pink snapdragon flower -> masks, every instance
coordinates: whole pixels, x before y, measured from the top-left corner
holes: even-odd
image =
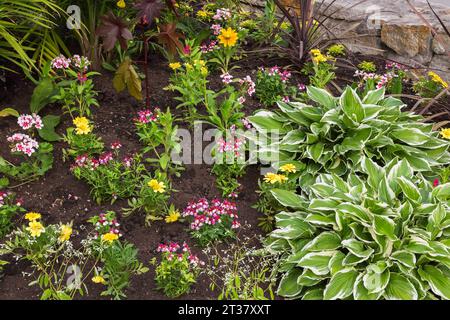
[[[216,13],[213,17],[214,20],[227,20],[231,18],[231,12],[229,9],[225,8],[220,8],[222,9],[217,9]]]
[[[30,115],[24,114],[19,116],[17,122],[20,127],[25,130],[28,130],[34,127],[37,129],[42,129],[43,127],[43,123],[41,117],[35,113],[34,113]]]
[[[12,144],[11,151],[12,152],[17,152],[25,154],[25,155],[30,156],[39,148],[39,146],[38,142],[29,136],[25,134],[20,133],[16,133],[6,139],[6,140]]]
[[[222,28],[220,24],[215,24],[211,25],[211,30],[213,31],[213,35],[217,36],[218,35],[220,34]]]

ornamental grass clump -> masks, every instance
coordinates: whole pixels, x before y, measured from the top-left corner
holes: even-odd
[[[383,168],[369,158],[363,156],[361,160],[361,175],[349,174],[345,180],[334,174],[320,174],[313,184],[309,195],[299,195],[291,191],[272,189],[273,196],[287,209],[276,215],[276,230],[269,235],[266,245],[271,252],[282,254],[280,270],[283,275],[278,288],[278,294],[285,297],[307,299],[347,299],[368,300],[385,299],[389,300],[442,299],[450,299],[450,231],[450,210],[449,206],[450,184],[444,184],[434,187],[431,181],[424,178],[422,174],[414,174],[414,169],[406,159],[393,159]]]

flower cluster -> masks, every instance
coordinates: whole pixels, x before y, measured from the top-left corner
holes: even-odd
[[[100,238],[103,242],[111,243],[120,238],[122,234],[118,228],[120,225],[117,220],[114,212],[108,210],[108,212],[97,215],[88,220],[94,225],[95,229],[95,237],[96,239]]]
[[[265,182],[270,184],[281,183],[285,182],[289,179],[285,176],[286,175],[269,172],[270,173],[265,174],[264,179]]]
[[[138,112],[138,118],[135,119],[135,121],[141,123],[141,124],[145,124],[156,121],[158,118],[159,108],[154,108],[156,109],[152,112],[151,110],[147,109],[139,111]]]
[[[212,26],[211,24],[211,30],[213,31],[213,35],[217,35],[215,36],[219,35],[222,28],[221,25],[217,24],[213,24]]]
[[[318,64],[326,62],[329,60],[329,57],[325,55],[323,55],[319,49],[312,49],[311,51],[312,61],[316,64]]]
[[[208,42],[210,43],[203,43],[200,47],[202,53],[206,53],[211,52],[217,49],[218,48],[217,41],[213,40],[211,41]],[[220,32],[220,25],[216,25],[219,27],[218,33],[214,35],[218,35]],[[215,24],[214,26],[216,26]],[[215,31],[214,32],[215,34]]]
[[[38,221],[41,217],[41,214],[33,212],[30,212],[25,215],[25,219],[29,221],[28,226],[27,228],[26,226],[26,230],[30,233],[31,237],[35,238],[40,237],[41,234],[45,232],[45,228],[42,224],[42,223]]]
[[[264,72],[265,72],[270,76],[279,76],[282,82],[285,83],[291,78],[291,72],[285,69],[286,70],[282,70],[277,66],[273,66],[273,67],[266,69],[263,67],[259,68]]]
[[[43,128],[43,124],[42,120],[40,116],[34,113],[30,115],[28,115],[24,114],[19,116],[17,122],[20,127],[25,130],[28,130],[32,128],[41,129]]]
[[[440,85],[444,88],[448,88],[448,83],[443,80],[439,75],[432,71],[428,72],[428,74],[431,80],[432,81]]]
[[[227,73],[222,74],[220,77],[221,78],[223,83],[226,84],[230,84],[232,82],[233,76],[227,72]]]
[[[5,205],[9,205],[13,201],[14,197],[13,193],[11,192],[0,191],[0,208]],[[20,200],[17,200],[15,205],[17,206],[21,206]]]
[[[214,20],[220,20],[225,21],[230,19],[232,15],[230,10],[225,8],[220,8],[222,9],[217,9],[216,13],[213,17]]]
[[[177,242],[171,242],[167,244],[159,244],[156,250],[162,253],[168,253],[165,257],[168,261],[172,261],[174,259],[181,261],[186,258],[192,266],[204,265],[204,262],[199,259],[196,255],[192,254],[191,250],[188,245],[184,242],[181,247]],[[181,248],[181,253],[180,251]]]
[[[360,77],[361,77],[363,81],[366,81],[370,79],[374,80],[376,83],[376,88],[379,89],[384,86],[388,84],[392,79],[397,77],[399,76],[392,72],[388,72],[382,75],[379,75],[375,73],[370,73],[363,71],[358,70],[355,72],[355,76]]]
[[[59,55],[51,61],[51,67],[55,69],[67,69],[69,68],[71,64],[75,67],[81,69],[85,72],[87,70],[90,64],[90,62],[87,58],[83,56],[75,55],[71,58],[67,58],[63,55]]]
[[[196,202],[190,202],[182,214],[184,218],[185,217],[189,216],[193,217],[193,221],[191,222],[190,227],[193,230],[200,230],[203,226],[208,225],[214,225],[222,222],[223,217],[226,216],[232,218],[232,229],[239,228],[240,224],[238,220],[237,211],[237,207],[235,203],[230,201],[226,200],[221,201],[217,199],[212,200],[210,204],[206,198],[202,198]]]
[[[252,79],[248,74],[245,78],[241,79],[239,79],[239,83],[240,85],[245,87],[248,95],[252,97],[256,90],[255,88],[256,86]]]
[[[11,136],[7,138],[7,141],[11,143],[11,152],[17,152],[22,153],[28,156],[31,156],[39,147],[39,143],[28,135],[20,133],[16,133]]]
[[[233,154],[238,157],[240,154],[239,150],[240,151],[243,145],[244,141],[244,140],[237,137],[233,137],[232,141],[228,141],[223,138],[219,138],[217,141],[217,151],[220,153],[231,152],[235,153]]]
[[[101,165],[106,165],[114,159],[113,153],[109,151],[103,153],[97,158],[91,157],[87,154],[80,155],[76,157],[74,165],[70,168],[73,170],[77,167],[82,168],[88,168],[91,170],[95,170]],[[131,167],[134,160],[133,156],[125,156],[122,161],[123,166],[127,167]],[[115,144],[114,142],[111,146],[112,149]]]

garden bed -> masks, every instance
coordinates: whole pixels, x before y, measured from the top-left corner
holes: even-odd
[[[235,109],[243,113],[242,118],[228,122],[234,126],[242,126],[243,120],[248,118],[255,128],[259,125],[264,126],[264,116],[258,119],[258,110],[266,110],[270,114],[278,111],[280,118],[273,122],[280,122],[288,128],[294,125],[300,126],[305,124],[300,121],[316,121],[325,105],[330,108],[327,103],[334,104],[334,108],[341,111],[342,107],[336,106],[338,99],[330,101],[323,97],[346,95],[346,99],[351,100],[347,95],[352,95],[353,99],[361,101],[353,97],[360,95],[361,99],[368,93],[373,94],[384,88],[379,84],[383,82],[390,92],[385,93],[387,98],[382,108],[377,104],[381,99],[372,98],[375,102],[368,103],[369,108],[379,107],[384,110],[397,107],[397,101],[394,97],[401,99],[406,105],[402,111],[407,111],[415,106],[415,112],[419,113],[426,106],[427,110],[423,115],[426,119],[402,118],[403,125],[410,125],[417,120],[417,127],[424,128],[420,122],[426,122],[439,124],[435,131],[446,127],[450,120],[450,100],[447,95],[442,95],[437,99],[432,99],[440,92],[445,93],[444,80],[436,81],[432,74],[423,74],[419,79],[405,74],[411,66],[399,65],[380,57],[359,54],[350,52],[342,46],[335,46],[335,50],[340,51],[333,56],[330,50],[330,43],[321,51],[317,49],[313,49],[307,52],[308,57],[302,63],[302,67],[295,66],[296,58],[290,60],[279,56],[273,52],[263,54],[254,49],[260,49],[253,40],[247,42],[240,47],[242,54],[231,64],[237,68],[229,71],[236,81],[232,83],[225,80],[227,73],[221,72],[217,66],[207,69],[206,77],[200,67],[201,72],[209,81],[207,88],[213,92],[218,92],[225,88],[231,92],[230,96],[236,95],[234,100],[238,100],[237,90],[241,98],[245,95],[244,103],[239,100],[239,106]],[[142,274],[136,274],[131,277],[130,285],[124,289],[127,299],[146,299],[150,300],[168,299],[166,295],[157,286],[155,279],[156,275],[154,265],[161,255],[157,249],[160,244],[175,242],[180,243],[187,242],[192,250],[192,254],[196,255],[203,261],[209,261],[211,250],[200,247],[190,234],[192,227],[188,221],[178,221],[171,223],[166,218],[171,216],[169,212],[153,212],[159,220],[147,223],[143,207],[129,217],[122,216],[128,206],[131,196],[123,199],[118,199],[110,205],[109,200],[96,202],[91,192],[92,188],[84,181],[75,177],[74,168],[79,157],[71,157],[64,154],[69,146],[67,141],[60,140],[52,142],[54,159],[52,168],[37,180],[27,183],[11,180],[6,190],[14,192],[21,207],[25,208],[27,212],[36,212],[42,214],[41,220],[47,226],[73,222],[69,236],[75,245],[81,245],[82,241],[92,234],[92,225],[88,220],[93,217],[111,211],[115,212],[120,225],[120,233],[124,235],[119,242],[127,241],[135,246],[138,251],[138,260],[148,269]],[[322,150],[318,156],[313,149],[304,152],[309,155],[300,159],[297,153],[291,163],[284,163],[287,169],[280,169],[283,173],[270,176],[261,174],[261,164],[253,164],[246,167],[244,176],[236,178],[240,185],[227,195],[232,198],[232,194],[237,193],[235,201],[237,205],[237,212],[241,228],[236,228],[237,239],[225,239],[217,244],[218,249],[228,250],[232,243],[240,244],[245,239],[250,239],[251,245],[257,248],[271,247],[271,240],[275,243],[280,239],[280,247],[275,246],[274,251],[281,250],[281,239],[285,241],[283,245],[291,249],[286,249],[276,258],[286,263],[280,272],[281,276],[275,275],[270,277],[273,286],[271,293],[251,291],[252,298],[264,298],[299,297],[302,288],[299,289],[295,279],[295,285],[283,285],[291,275],[297,276],[301,267],[305,268],[305,273],[309,271],[309,266],[303,266],[286,267],[290,262],[283,261],[296,250],[302,248],[301,242],[306,241],[299,236],[300,240],[285,230],[286,225],[273,225],[274,220],[280,215],[283,220],[283,212],[296,213],[295,209],[308,212],[308,205],[316,201],[322,201],[326,203],[328,199],[322,194],[316,198],[312,198],[313,193],[305,192],[313,183],[317,179],[327,179],[326,173],[334,172],[335,167],[329,168],[314,169],[316,164],[311,165],[316,176],[305,178],[307,166],[314,162],[323,164],[318,160],[326,153],[322,145]],[[103,141],[106,149],[111,145],[120,142],[120,155],[129,155],[141,152],[146,145],[138,138],[139,129],[138,112],[144,109],[154,110],[159,107],[163,113],[169,107],[179,128],[193,132],[192,121],[187,115],[191,110],[185,107],[179,107],[180,101],[175,99],[181,95],[166,89],[175,82],[174,77],[182,73],[185,67],[187,75],[189,72],[188,63],[178,66],[170,65],[166,58],[152,50],[148,69],[150,99],[147,107],[144,101],[138,101],[129,95],[126,91],[118,93],[113,86],[114,73],[101,69],[101,74],[92,77],[94,90],[98,92],[97,99],[99,106],[91,106],[92,114],[88,115],[89,120],[87,133],[93,133]],[[213,165],[201,164],[183,164],[184,169],[179,177],[172,175],[164,176],[171,185],[163,185],[161,194],[165,192],[164,188],[168,187],[170,191],[169,199],[165,202],[172,205],[181,212],[186,208],[191,201],[205,198],[209,200],[227,198],[223,191],[218,188],[217,174],[212,173]],[[37,299],[42,298],[42,290],[36,285],[28,285],[35,279],[37,271],[31,267],[30,262],[23,259],[16,261],[14,254],[9,253],[0,259],[10,262],[4,266],[2,271],[0,265],[0,299]],[[4,83],[0,90],[1,108],[6,107],[14,109],[21,115],[30,113],[29,106],[36,86],[22,74],[6,73]],[[208,274],[200,273],[199,277],[192,285],[190,290],[180,297],[184,299],[217,299],[221,292],[219,287],[211,288],[211,278]],[[64,136],[72,129],[79,129],[75,117],[71,114],[62,112],[62,99],[50,104],[38,114],[43,118],[48,115],[54,115],[61,116],[61,120],[56,130],[57,135]],[[18,121],[16,117],[0,118],[0,137],[2,144],[0,151],[0,157],[17,164],[19,163],[11,154],[6,138],[18,132]],[[258,86],[266,85],[269,91],[273,77],[279,77],[279,84],[282,88],[279,95],[273,103],[267,103],[262,97],[264,93],[244,95],[252,89],[244,86],[249,83],[237,80],[249,77],[257,82],[257,90],[261,90]],[[100,283],[106,284],[104,278],[95,283],[93,273],[85,283],[88,289],[85,295],[75,295],[76,299],[110,299],[111,295],[104,297],[100,295],[104,289]],[[261,207],[254,209],[260,200],[271,194],[279,203],[269,210],[276,211],[268,215],[272,225],[270,230],[262,228],[259,225],[266,212],[262,212]],[[304,108],[303,102],[314,106],[307,120],[297,115],[291,118],[282,118],[291,111],[287,111],[291,101],[298,108]],[[424,163],[414,163],[414,170],[420,171],[420,178],[424,185],[424,192],[428,192],[429,184],[426,180],[439,176],[444,178],[445,173],[417,168]],[[368,162],[375,151],[360,150],[351,145],[348,150],[339,155],[347,166],[355,157],[354,153],[346,159],[349,150],[356,150],[361,152],[360,156]],[[366,121],[364,111],[363,119],[359,119],[343,116],[345,124],[349,126],[347,133],[357,136],[356,123]],[[322,100],[314,100],[310,91],[315,89],[308,86],[308,93],[305,85],[324,81],[323,87],[327,90],[317,91],[323,95]],[[389,155],[385,158],[379,155],[373,157],[378,163],[373,167],[380,168],[402,160]],[[447,148],[447,142],[440,137],[436,132],[427,132],[427,138],[437,145],[434,149]],[[16,214],[13,219],[14,228],[24,227],[35,220],[26,219],[22,214]],[[178,50],[181,57],[175,59],[190,59],[196,48],[186,45]],[[426,143],[413,141],[409,144],[408,137],[402,137],[397,140],[393,138],[401,149],[404,145],[402,139],[406,140],[408,145],[405,150],[412,150],[412,146]],[[397,114],[391,110],[392,114],[388,114],[377,123],[381,126],[390,123],[390,117],[394,117],[393,126],[397,125]],[[159,145],[156,151],[144,152],[144,160],[149,159],[166,151]],[[204,106],[205,100],[201,100],[195,107],[199,115],[208,115],[208,110]],[[439,162],[446,157],[439,153],[433,166],[441,168],[445,166]],[[317,76],[324,70],[332,75],[332,80],[323,81],[323,76]],[[315,296],[317,294],[322,298],[323,289],[316,289],[307,293]],[[309,237],[313,238],[321,227],[311,227]],[[347,254],[351,256],[355,249],[349,246],[341,249]],[[387,133],[393,135],[403,128],[399,125]],[[352,168],[347,170],[354,170],[363,178],[368,172],[361,173],[358,162],[358,169]],[[329,294],[328,297],[340,299],[349,297],[352,293],[348,292],[346,297]],[[82,85],[87,80],[80,80],[85,75],[73,73]],[[215,128],[212,123],[203,124],[203,130]],[[401,294],[396,295],[390,291],[384,298],[394,297],[401,298]],[[55,67],[56,63],[52,62],[54,74],[58,74],[59,69],[70,69]],[[154,167],[146,164],[146,170],[153,175]],[[141,61],[145,58],[142,53],[135,57],[136,61]],[[268,285],[265,281],[255,282],[266,289]],[[156,188],[151,187],[157,196],[160,185],[156,182]],[[315,276],[325,276],[324,270],[319,270]],[[332,210],[325,206],[313,209],[312,210]],[[351,186],[358,179],[350,180],[344,182]],[[315,286],[310,283],[318,280],[312,277],[306,286]],[[382,140],[380,149],[385,148],[389,150],[389,145],[384,145]],[[418,298],[417,291],[415,295],[403,296],[407,298]],[[375,294],[369,293],[368,298],[380,298]],[[324,230],[318,237],[324,234],[330,234],[331,230]],[[391,93],[399,89],[394,86],[399,84],[401,93]],[[294,179],[285,184],[290,173]],[[373,117],[377,117],[383,111],[375,111]],[[307,144],[313,144],[317,142],[309,132],[312,142]],[[355,186],[349,193],[355,192],[361,186]],[[95,271],[96,275],[103,274],[101,268]],[[328,278],[324,277],[318,281],[331,282]],[[428,92],[432,91],[433,97],[424,97]],[[307,132],[310,128],[306,126],[299,131]],[[280,44],[287,46],[281,41],[274,46],[279,49]],[[378,214],[382,207],[377,207],[373,210]],[[393,239],[398,235],[382,235]],[[213,98],[222,102],[223,96]],[[402,199],[412,196],[406,192]],[[349,234],[342,231],[343,235],[337,236],[340,242],[340,237]],[[434,188],[441,182],[434,180]],[[335,159],[328,159],[324,162],[328,164]],[[348,173],[344,171],[337,174],[344,176]],[[298,222],[294,220],[291,224],[296,227]],[[40,233],[36,236],[31,233],[32,238],[39,238]],[[138,191],[134,190],[133,198],[137,196]],[[145,71],[143,66],[139,64],[141,72]],[[330,137],[320,137],[325,140],[330,141]],[[372,191],[369,187],[361,193]],[[194,142],[193,138],[191,147],[195,151]],[[203,141],[203,148],[210,142]],[[393,84],[396,79],[400,79],[400,83]],[[287,110],[280,111],[279,108],[284,106]],[[263,188],[267,188],[264,194],[260,193]],[[373,198],[380,196],[375,191]],[[365,171],[367,165],[365,161],[363,166]],[[272,265],[279,267],[278,261]],[[343,98],[341,104],[348,102]],[[425,177],[421,176],[422,172],[426,172]],[[417,205],[419,201],[410,201]],[[276,233],[288,233],[280,236]],[[287,152],[294,152],[287,147]],[[432,198],[423,196],[428,201]],[[392,205],[397,210],[397,203]],[[101,240],[102,245],[108,240]],[[353,122],[354,127],[347,124]],[[113,238],[112,243],[119,240]],[[335,151],[332,147],[328,152]],[[352,275],[354,282],[357,277]],[[330,189],[332,183],[328,180]],[[333,231],[340,229],[336,226]],[[296,257],[289,256],[295,261]],[[288,80],[281,80],[284,76]],[[114,233],[112,231],[102,235]],[[258,240],[265,239],[265,243]],[[279,284],[281,289],[276,290]],[[425,92],[423,97],[419,94]],[[281,99],[283,102],[277,106]],[[82,164],[77,166],[82,169]],[[341,188],[342,184],[335,187]],[[76,134],[80,136],[86,133]],[[395,73],[394,77],[390,72]],[[424,298],[425,294],[419,297]],[[236,45],[236,40],[232,46]],[[312,126],[313,130],[318,130]]]

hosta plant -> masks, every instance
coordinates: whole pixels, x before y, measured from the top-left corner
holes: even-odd
[[[356,299],[360,300],[391,299],[450,299],[450,209],[448,203],[450,192],[450,183],[434,187],[421,173],[414,175],[413,167],[405,160],[392,159],[385,167],[381,167],[367,157],[362,157],[361,161],[362,175],[351,174],[345,180],[334,174],[321,174],[311,188],[311,193],[307,196],[284,190],[275,189],[271,191],[281,204],[289,208],[276,215],[276,230],[271,233],[267,245],[270,250],[284,254],[280,270],[284,273],[278,288],[279,295],[291,298],[314,299]]]
[[[385,98],[385,88],[371,91],[361,100],[353,88],[347,87],[340,97],[336,98],[323,89],[308,87],[307,94],[312,101],[311,105],[297,102],[289,103],[278,102],[278,110],[274,111],[263,110],[248,118],[260,135],[269,135],[268,147],[261,148],[260,159],[265,159],[265,155],[269,149],[281,161],[299,161],[306,165],[299,178],[300,185],[304,188],[314,182],[315,176],[319,173],[327,173],[345,177],[351,170],[361,171],[361,160],[365,156],[383,165],[398,157],[406,160],[415,171],[430,172],[432,168],[449,162],[448,142],[439,138],[437,132],[432,131],[432,124],[423,123],[421,116],[400,110],[405,106],[400,100],[390,97]]]

